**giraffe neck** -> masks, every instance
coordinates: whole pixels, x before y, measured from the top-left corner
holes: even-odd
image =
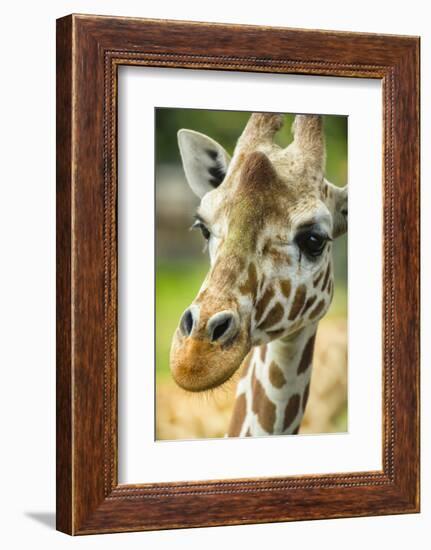
[[[290,434],[297,433],[303,416],[308,397],[315,337],[317,329],[317,322],[298,331],[293,335],[274,341],[269,344],[253,348],[245,360],[242,369],[242,376],[238,383],[235,406],[229,430],[227,436],[253,436],[279,434]]]

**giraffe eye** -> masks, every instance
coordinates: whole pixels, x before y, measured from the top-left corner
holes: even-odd
[[[201,232],[204,238],[208,241],[210,237],[211,234],[209,230],[202,221],[198,220],[196,220],[193,224],[191,228],[192,229],[199,229]]]
[[[322,254],[326,244],[329,239],[328,235],[314,231],[307,231],[300,234],[296,237],[296,241],[301,251],[307,255],[312,258],[317,258]]]

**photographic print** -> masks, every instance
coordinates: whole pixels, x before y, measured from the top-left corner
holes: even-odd
[[[72,535],[409,513],[419,512],[419,37],[80,15],[71,15],[57,20],[57,529]]]
[[[156,440],[165,440],[331,433],[347,431],[348,408],[347,388],[347,116],[333,115],[248,112],[174,108],[155,108],[156,169]]]

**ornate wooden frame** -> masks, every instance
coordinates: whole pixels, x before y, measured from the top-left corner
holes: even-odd
[[[79,534],[388,514],[419,512],[419,38],[414,37],[123,18],[73,15],[57,20],[57,529],[70,534]],[[339,76],[382,79],[383,86],[384,164],[383,369],[383,471],[286,477],[136,485],[119,485],[117,478],[117,258],[116,245],[117,150],[116,119],[117,67],[124,64],[146,66]]]

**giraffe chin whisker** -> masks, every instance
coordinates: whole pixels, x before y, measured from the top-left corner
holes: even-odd
[[[199,392],[188,392],[192,399],[198,398],[207,401],[217,401],[217,398],[221,396],[231,395],[235,391],[237,383],[238,383],[240,370],[238,369],[233,372],[231,376],[223,382],[221,382],[218,386],[214,386],[206,389]]]
[[[203,384],[200,380],[197,384],[196,381],[185,381],[177,378],[173,375],[175,381],[179,387],[187,392],[194,394],[204,395],[208,394],[209,395],[213,392],[223,388],[229,384],[234,378],[237,371],[237,368],[224,378],[215,380],[208,385],[208,382]]]

